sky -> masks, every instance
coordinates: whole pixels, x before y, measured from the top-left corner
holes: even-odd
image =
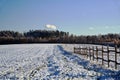
[[[25,32],[30,30],[43,29],[41,30],[47,29],[46,25],[49,25],[56,26],[55,30],[56,29],[62,31],[63,31],[78,35],[94,35],[112,33],[120,33],[120,0],[0,0],[0,30],[12,30],[21,32]]]

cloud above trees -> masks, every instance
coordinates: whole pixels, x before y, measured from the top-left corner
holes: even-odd
[[[56,30],[57,28],[55,25],[47,24],[45,27],[48,29]]]

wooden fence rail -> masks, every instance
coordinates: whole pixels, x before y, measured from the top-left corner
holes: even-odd
[[[110,67],[110,62],[114,63],[115,69],[117,69],[117,65],[120,65],[120,63],[118,63],[117,59],[118,61],[118,55],[120,58],[120,49],[119,52],[117,46],[116,46],[113,48],[111,49],[108,45],[107,48],[103,47],[103,46],[100,48],[96,46],[97,47],[91,47],[93,48],[89,47],[74,47],[74,53],[77,53],[81,55],[84,55],[91,60],[94,60],[92,61],[96,60],[98,63],[98,60],[103,60],[101,61],[103,66],[105,61],[106,62],[107,62],[108,67]],[[112,55],[112,59],[110,58]]]

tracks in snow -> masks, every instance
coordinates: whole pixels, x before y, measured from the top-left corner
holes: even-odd
[[[0,50],[0,55],[4,56],[5,60],[6,61],[4,61],[6,65],[5,65],[2,63],[0,64],[5,66],[0,66],[0,70],[2,69],[7,71],[0,71],[0,79],[4,79],[25,80],[37,80],[35,79],[42,80],[52,80],[50,79],[57,80],[65,80],[72,79],[70,80],[78,79],[76,80],[84,79],[88,80],[100,79],[104,79],[104,77],[114,75],[112,74],[117,74],[115,73],[117,72],[106,69],[102,69],[104,68],[98,66],[94,64],[90,64],[90,62],[86,60],[85,60],[79,56],[75,54],[70,53],[64,50],[61,46],[57,45],[45,44],[37,45],[33,44],[35,45],[30,44],[32,45],[25,45],[18,46],[17,50],[15,46],[11,46],[14,48],[9,49],[9,47],[8,48],[4,48],[3,51]],[[6,52],[4,55],[1,52]],[[10,59],[8,56],[8,53],[10,55]],[[8,60],[12,61],[8,63],[7,60],[10,61]],[[11,50],[14,49],[16,49],[16,50],[13,51]],[[9,52],[8,50],[9,50],[11,51]],[[14,56],[14,57],[12,56],[13,54]]]

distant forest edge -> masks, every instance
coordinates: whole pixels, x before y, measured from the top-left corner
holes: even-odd
[[[68,33],[70,32],[66,32],[55,30],[57,31],[45,30],[30,30],[30,31],[22,33],[17,32],[13,31],[0,31],[0,44],[14,44],[29,43],[73,43],[88,44],[100,44],[109,45],[113,46],[116,45],[120,46],[120,34],[114,34],[110,33],[105,35],[93,35],[89,36],[91,35],[86,36],[82,35],[78,36],[71,34]]]

